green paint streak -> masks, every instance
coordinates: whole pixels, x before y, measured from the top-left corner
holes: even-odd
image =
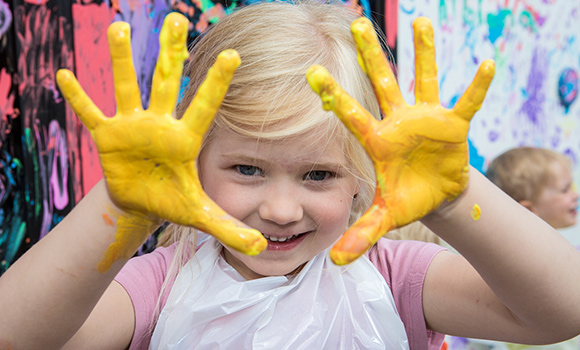
[[[201,0],[201,10],[204,14],[205,13],[215,6],[215,3],[211,0]],[[229,6],[228,7],[224,7],[224,10],[225,14],[229,14],[233,12],[234,10],[238,8],[238,2],[236,1],[231,1]],[[215,16],[208,18],[208,23],[213,23],[218,22],[219,18]]]
[[[440,0],[439,7],[439,23],[441,27],[444,22],[447,23],[448,21],[446,1],[447,0]]]
[[[39,217],[41,209],[40,197],[41,191],[40,186],[39,169],[38,160],[36,156],[37,152],[37,148],[30,128],[26,128],[24,132],[26,149],[29,157],[31,157],[33,165],[34,177],[34,213],[35,217]],[[27,200],[30,204],[30,197],[27,193]]]
[[[507,54],[501,55],[499,48],[496,46],[495,48],[494,59],[496,67],[496,71],[500,71],[503,67],[507,65],[508,61],[508,56]]]
[[[463,15],[463,22],[468,26],[472,27],[476,26],[480,26],[483,22],[482,13],[482,0],[478,0],[476,8],[469,7],[468,0],[463,0],[463,6],[464,10]]]
[[[526,10],[521,13],[519,20],[520,23],[524,28],[529,30],[533,33],[537,33],[538,29],[537,30],[537,25],[532,14],[527,10]]]
[[[5,261],[12,262],[18,251],[22,242],[24,241],[24,237],[26,233],[26,222],[21,222],[18,227],[13,230],[13,234],[14,236],[10,238],[12,244],[8,244]]]

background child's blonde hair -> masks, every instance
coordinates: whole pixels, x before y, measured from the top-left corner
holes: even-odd
[[[359,179],[362,186],[353,205],[349,224],[353,223],[371,204],[374,194],[375,177],[372,163],[354,136],[347,130],[333,113],[324,111],[319,96],[312,91],[305,77],[308,68],[315,64],[323,65],[349,94],[377,118],[380,118],[380,110],[369,80],[358,64],[355,44],[350,31],[350,23],[358,16],[340,2],[331,4],[313,1],[263,3],[250,5],[223,18],[206,33],[191,49],[191,58],[183,72],[191,81],[177,110],[177,118],[183,114],[218,54],[225,49],[236,49],[243,61],[234,76],[227,94],[204,141],[201,152],[212,137],[216,128],[226,128],[258,140],[274,140],[318,132],[321,140],[339,141],[348,160],[351,173]],[[166,245],[179,239],[183,234],[190,234],[192,230],[173,228],[159,240],[161,245]]]
[[[551,166],[555,163],[559,163],[572,172],[572,164],[569,158],[562,154],[545,148],[525,147],[520,147],[509,150],[495,158],[490,164],[486,172],[486,176],[507,194],[517,201],[527,200],[533,202],[537,200],[543,189],[554,181],[554,174]]]

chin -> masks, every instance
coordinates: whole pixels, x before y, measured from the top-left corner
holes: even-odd
[[[306,262],[296,261],[294,262],[283,259],[278,260],[261,258],[259,256],[253,257],[249,257],[238,252],[233,252],[226,248],[224,251],[225,260],[237,271],[245,278],[249,280],[263,277],[280,276],[288,275],[299,272]]]
[[[249,268],[256,274],[262,277],[266,277],[283,276],[291,275],[299,273],[305,264],[300,265],[296,267],[289,268],[286,266],[276,266],[272,264],[265,263],[258,266],[253,266]]]

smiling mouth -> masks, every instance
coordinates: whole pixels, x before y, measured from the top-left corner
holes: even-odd
[[[281,237],[269,236],[265,234],[262,235],[270,242],[280,243],[289,242],[294,240],[305,234],[298,234],[286,237]]]

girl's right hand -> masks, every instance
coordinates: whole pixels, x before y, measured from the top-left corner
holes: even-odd
[[[333,261],[340,265],[349,263],[363,254],[381,237],[387,232],[415,221],[438,208],[443,202],[454,199],[464,191],[469,179],[469,169],[467,136],[471,119],[482,103],[495,71],[494,61],[488,60],[483,62],[473,82],[454,108],[448,109],[440,106],[432,25],[428,18],[418,18],[413,22],[415,47],[415,105],[408,105],[404,100],[375,33],[373,25],[368,19],[362,17],[352,22],[351,29],[357,46],[360,64],[372,82],[377,99],[385,116],[380,122],[345,93],[322,66],[312,66],[307,75],[310,85],[320,95],[325,109],[332,110],[353,133],[373,160],[377,178],[376,192],[373,204],[356,223],[352,225],[330,252]]]
[[[150,105],[146,111],[142,109],[139,90],[132,60],[129,23],[115,22],[109,27],[108,34],[115,84],[115,94],[118,106],[116,115],[110,118],[104,116],[85,93],[72,73],[66,69],[57,72],[57,82],[65,98],[91,133],[97,147],[109,193],[113,201],[131,216],[151,220],[164,219],[181,225],[192,226],[211,234],[228,246],[250,255],[256,255],[266,247],[267,242],[261,233],[232,218],[205,194],[198,179],[196,160],[205,134],[226,93],[232,77],[240,62],[239,54],[233,50],[226,50],[220,54],[184,115],[179,121],[173,115],[179,91],[184,59],[188,57],[186,42],[188,19],[177,13],[171,13],[166,18],[160,34],[160,51],[152,82]],[[128,237],[119,226],[115,245],[110,246],[114,258],[131,256],[147,238],[149,234],[146,229],[139,234]],[[109,263],[103,269],[108,269]]]

